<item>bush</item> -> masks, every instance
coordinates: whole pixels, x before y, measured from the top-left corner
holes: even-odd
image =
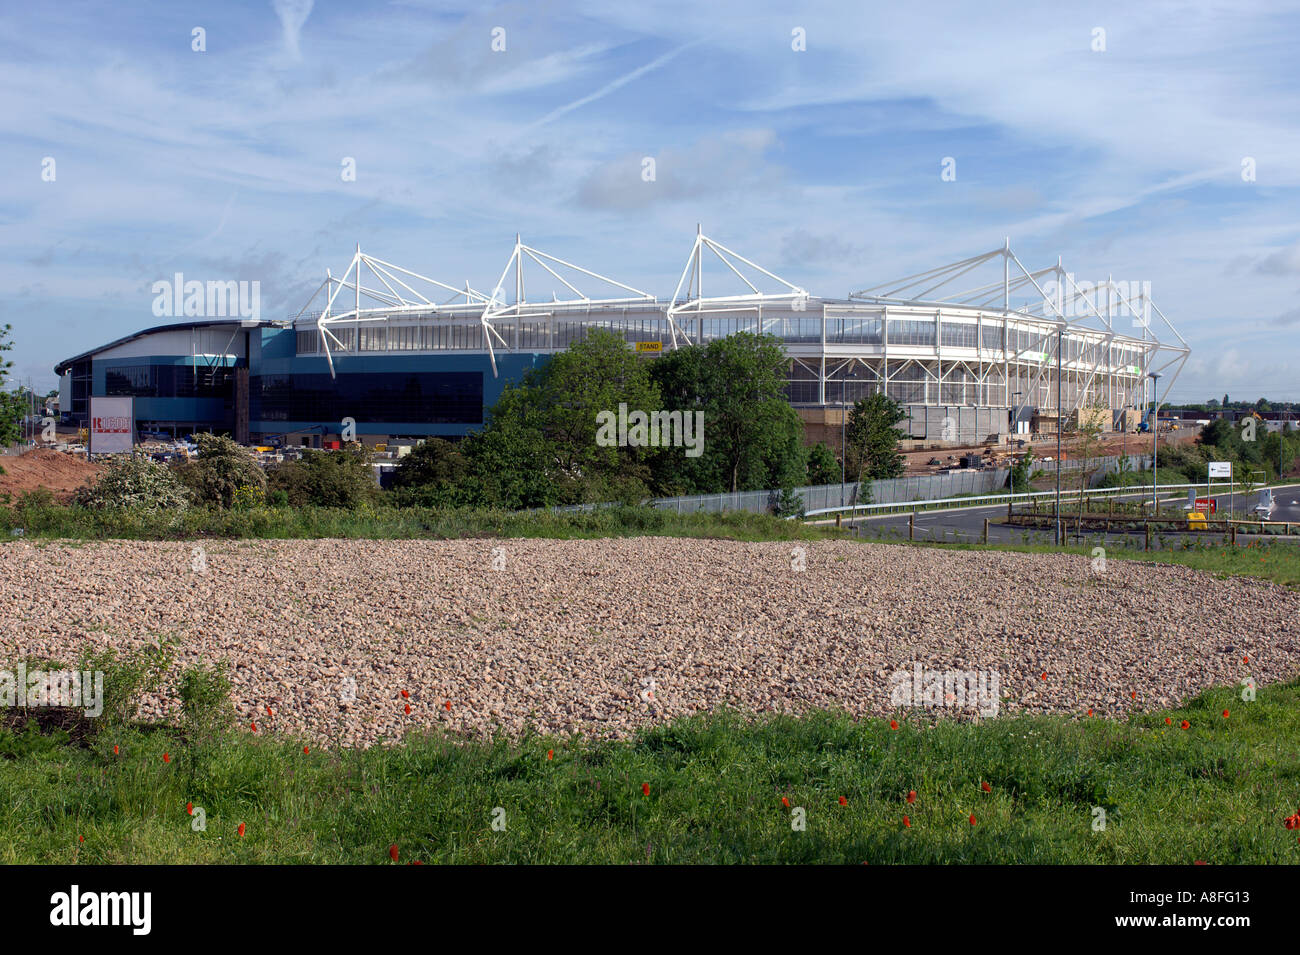
[[[359,444],[352,443],[337,451],[308,450],[301,460],[285,462],[271,469],[268,480],[271,492],[283,491],[288,503],[296,507],[311,505],[322,507],[355,508],[374,501],[380,492],[369,462],[369,453]]]
[[[103,672],[103,710],[100,720],[102,726],[121,726],[136,720],[142,694],[153,692],[159,689],[174,657],[174,644],[165,640],[153,645],[148,645],[121,657],[113,647],[84,654],[78,667],[81,671]]]
[[[198,503],[209,504],[225,508],[261,503],[265,498],[267,479],[262,467],[249,451],[227,437],[200,433],[196,438],[199,449],[197,459],[176,467],[177,475],[191,492]]]
[[[95,484],[77,490],[73,503],[94,510],[121,508],[182,513],[190,506],[190,496],[185,486],[167,466],[134,456],[112,460],[107,471]]]
[[[178,683],[178,693],[182,706],[182,727],[191,741],[199,743],[211,742],[221,736],[234,722],[235,710],[230,698],[231,686],[228,674],[228,661],[223,660],[212,666],[198,665],[183,670]]]

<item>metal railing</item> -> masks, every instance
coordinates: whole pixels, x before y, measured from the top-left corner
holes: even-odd
[[[847,505],[840,507],[829,507],[804,511],[804,517],[848,511],[850,517],[859,512],[894,512],[903,513],[945,505],[953,505],[967,507],[986,507],[996,505],[1005,505],[1045,498],[1055,498],[1057,492],[1053,490],[1029,492],[1003,492],[984,495],[914,501]],[[1062,488],[1060,493],[1063,503],[1068,500],[1076,501],[1081,497],[1150,497],[1152,489],[1150,484],[1124,487],[1079,489]],[[1203,483],[1190,484],[1160,484],[1157,491],[1162,495],[1170,491],[1206,488]],[[1251,490],[1244,489],[1236,493],[1252,494]]]

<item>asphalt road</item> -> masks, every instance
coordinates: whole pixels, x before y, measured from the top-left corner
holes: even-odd
[[[989,541],[1007,543],[1053,543],[1053,528],[1039,529],[1004,524],[1006,505],[1000,504],[916,512],[914,529],[915,539],[957,542],[979,542],[982,538],[985,518],[989,520]],[[845,521],[859,536],[904,539],[908,536],[909,512],[859,517]],[[1275,508],[1268,518],[1274,521],[1300,521],[1300,485],[1274,489]],[[1084,532],[1082,541],[1107,543],[1120,546],[1142,547],[1146,539],[1142,529],[1132,531]],[[1230,496],[1238,519],[1251,519],[1250,510],[1258,501],[1258,492],[1246,495],[1239,492]],[[1153,533],[1153,539],[1214,538],[1223,536],[1218,531],[1192,532],[1169,529]],[[1215,493],[1219,517],[1229,514],[1230,495]],[[1160,494],[1162,504],[1186,503],[1186,491],[1175,494]],[[1256,536],[1238,531],[1238,539],[1252,539]],[[1140,492],[1125,498],[1141,498]]]

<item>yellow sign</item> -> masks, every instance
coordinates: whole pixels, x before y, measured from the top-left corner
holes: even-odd
[[[662,341],[640,341],[635,343],[635,350],[638,352],[653,352],[657,353],[662,351]]]

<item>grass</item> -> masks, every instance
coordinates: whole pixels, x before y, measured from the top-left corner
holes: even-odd
[[[1212,690],[1179,709],[1134,716],[1125,722],[1056,716],[1002,718],[978,724],[901,719],[896,732],[882,718],[859,721],[829,713],[749,719],[726,711],[679,720],[623,742],[539,738],[469,742],[417,735],[390,749],[303,751],[302,741],[277,738],[269,725],[194,744],[169,727],[106,729],[79,747],[57,732],[0,733],[0,863],[390,863],[389,846],[398,845],[401,861],[432,863],[1193,863],[1300,863],[1300,845],[1282,821],[1300,808],[1300,683],[1263,688],[1251,703],[1230,689]],[[189,802],[203,811],[207,829],[195,832]],[[796,808],[804,809],[805,830],[792,828]],[[1098,808],[1105,811],[1105,831],[1092,829]]]
[[[106,540],[111,539],[165,540],[218,538],[229,539],[380,539],[518,537],[566,539],[655,535],[749,540],[822,539],[835,532],[766,514],[739,512],[682,514],[648,507],[609,507],[586,512],[514,512],[505,510],[375,506],[352,508],[300,507],[257,507],[245,509],[192,508],[183,514],[126,509],[93,510],[74,506],[46,505],[0,509],[0,539]]]

